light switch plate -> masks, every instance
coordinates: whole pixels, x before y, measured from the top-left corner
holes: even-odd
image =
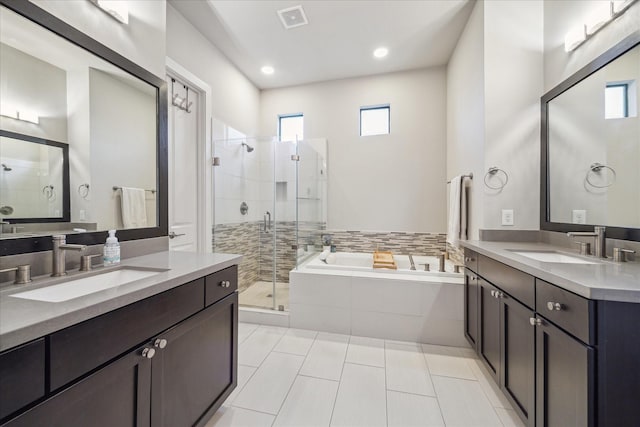
[[[503,209],[502,212],[502,225],[505,226],[513,226],[514,224],[514,213],[513,209]]]
[[[586,224],[586,210],[573,210],[572,213],[572,223],[577,224]]]

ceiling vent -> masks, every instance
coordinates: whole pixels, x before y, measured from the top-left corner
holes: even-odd
[[[285,29],[290,29],[308,24],[308,21],[301,5],[297,6],[280,10],[277,12],[283,25]]]

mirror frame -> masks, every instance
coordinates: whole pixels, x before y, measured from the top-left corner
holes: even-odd
[[[12,10],[27,19],[127,72],[132,75],[155,87],[157,99],[156,108],[156,124],[157,146],[156,154],[157,174],[157,226],[135,229],[120,229],[117,234],[120,241],[125,241],[168,236],[168,166],[167,123],[167,85],[164,79],[157,76],[114,51],[101,43],[27,0],[0,0],[0,5]],[[19,254],[52,250],[52,242],[51,235],[37,237],[0,240],[0,256],[14,255]],[[107,230],[102,231],[68,234],[67,243],[90,245],[103,244],[107,236]]]
[[[63,157],[62,184],[64,190],[62,200],[62,217],[30,218],[10,218],[6,219],[12,224],[31,223],[70,222],[70,187],[69,164],[69,146],[68,144],[23,134],[7,131],[0,129],[0,136],[29,142],[58,148],[62,149]]]
[[[548,154],[549,150],[548,125],[548,103],[553,99],[558,96],[640,44],[640,31],[636,31],[611,48],[581,69],[572,75],[541,97],[541,174],[540,203],[540,230],[561,232],[592,231],[595,225],[602,225],[606,227],[606,238],[634,241],[640,241],[640,228],[635,228],[611,226],[604,224],[580,224],[551,222],[550,213],[549,169]]]

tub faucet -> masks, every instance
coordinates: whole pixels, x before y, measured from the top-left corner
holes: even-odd
[[[415,271],[416,269],[414,261],[412,254],[409,254],[408,257],[409,257],[410,265],[411,265],[410,270]]]
[[[86,250],[86,245],[70,244],[66,244],[66,235],[52,235],[53,242],[52,261],[52,277],[57,277],[66,275],[66,259],[65,255],[67,250],[82,251]]]
[[[570,237],[576,237],[581,236],[590,237],[594,237],[594,256],[600,258],[606,258],[606,233],[605,235],[606,228],[603,226],[594,226],[594,232],[569,232],[566,234]]]

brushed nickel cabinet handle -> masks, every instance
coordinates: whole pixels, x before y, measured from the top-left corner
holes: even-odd
[[[559,311],[563,310],[564,306],[560,303],[556,302],[552,302],[551,301],[547,302],[547,309],[550,311]]]
[[[152,359],[155,355],[156,350],[152,348],[144,348],[141,355],[143,355],[141,356],[148,359]]]

